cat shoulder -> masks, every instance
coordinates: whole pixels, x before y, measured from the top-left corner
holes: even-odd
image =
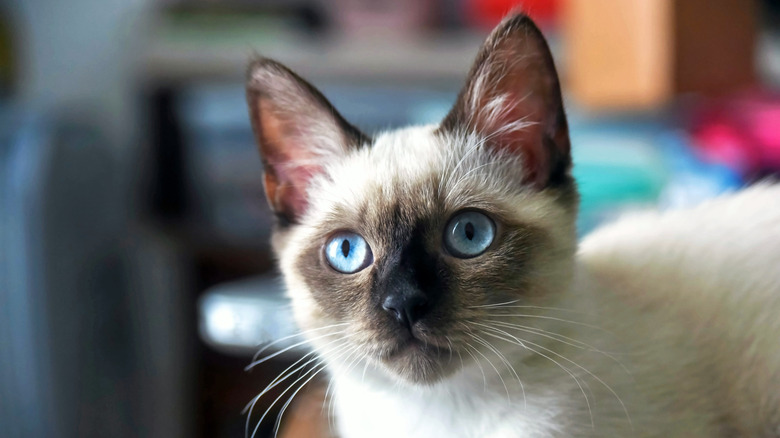
[[[776,336],[780,329],[780,264],[780,185],[760,184],[744,190],[717,198],[693,208],[662,213],[644,213],[631,215],[592,233],[583,240],[578,257],[580,265],[596,280],[595,296],[612,315],[625,315],[626,331],[646,345],[688,345],[693,347],[683,354],[697,357],[693,364],[696,374],[717,376],[719,385],[705,390],[718,392],[718,399],[729,401],[723,406],[734,415],[732,425],[741,431],[738,436],[761,436],[767,430],[780,430],[777,414],[780,410],[780,358]]]
[[[594,231],[581,241],[579,253],[582,260],[593,266],[614,263],[644,265],[648,263],[670,263],[684,259],[693,259],[704,266],[727,261],[729,264],[749,262],[745,256],[752,261],[763,259],[777,261],[780,256],[780,184],[763,183],[707,201],[693,208],[661,212],[651,211],[629,214],[614,222]]]
[[[617,293],[650,304],[668,305],[672,303],[714,309],[719,305],[722,312],[738,307],[742,312],[750,308],[758,312],[767,307],[780,310],[780,244],[780,185],[764,183],[707,201],[693,208],[662,212],[647,212],[631,214],[586,236],[581,243],[578,254],[579,262],[590,272],[607,284]]]

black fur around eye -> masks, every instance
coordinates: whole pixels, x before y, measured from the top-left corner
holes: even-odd
[[[460,258],[470,258],[478,256],[485,252],[494,240],[496,228],[494,222],[486,215],[477,211],[466,211],[457,214],[450,220],[445,228],[444,239],[444,244],[447,250],[453,255]]]

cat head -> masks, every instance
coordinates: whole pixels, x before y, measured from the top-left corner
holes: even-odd
[[[481,348],[473,337],[474,324],[489,318],[503,302],[520,302],[536,305],[555,301],[570,281],[575,244],[576,188],[572,179],[568,128],[553,60],[542,34],[525,15],[507,18],[485,42],[451,111],[439,125],[407,128],[369,137],[348,123],[315,88],[275,60],[259,59],[249,67],[247,91],[251,120],[265,169],[265,192],[278,221],[273,240],[297,321],[334,367],[356,357],[400,382],[431,384],[457,371],[464,363],[451,360],[453,353],[467,358],[468,348]]]

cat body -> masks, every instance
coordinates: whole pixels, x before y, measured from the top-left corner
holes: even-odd
[[[780,437],[780,356],[777,336],[780,332],[780,252],[780,214],[778,186],[759,186],[691,209],[664,214],[647,213],[607,226],[585,239],[577,258],[578,268],[570,292],[554,305],[564,309],[578,309],[577,313],[557,312],[560,318],[597,325],[602,331],[575,326],[560,330],[561,322],[555,332],[603,349],[610,356],[585,348],[557,344],[554,354],[543,351],[549,357],[525,368],[514,367],[523,382],[523,389],[497,357],[490,357],[501,376],[489,364],[473,365],[445,383],[431,387],[411,388],[383,380],[375,381],[362,374],[362,369],[343,370],[341,364],[335,365],[335,398],[337,417],[343,437],[559,437]],[[534,343],[545,344],[544,337],[524,335]],[[580,385],[553,359],[581,379]],[[394,414],[386,427],[377,427],[388,422],[388,411]],[[505,384],[510,387],[511,399],[507,400]],[[511,354],[501,351],[512,364]]]
[[[331,380],[327,409],[335,415],[336,433],[342,437],[681,437],[780,436],[780,317],[780,188],[764,184],[687,211],[638,215],[598,230],[578,245],[575,226],[578,197],[572,174],[568,129],[553,61],[542,35],[526,16],[505,19],[484,45],[450,114],[438,125],[401,129],[370,138],[346,122],[318,91],[282,65],[264,58],[250,65],[247,89],[251,120],[264,162],[266,195],[279,221],[272,240],[298,323],[320,360],[310,374],[326,372]],[[280,375],[281,383],[296,373]]]

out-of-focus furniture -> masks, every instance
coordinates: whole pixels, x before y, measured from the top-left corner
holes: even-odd
[[[132,196],[127,191],[127,169],[115,161],[103,135],[87,119],[72,115],[55,115],[9,105],[0,108],[0,351],[0,434],[5,438],[137,437],[185,436],[186,382],[187,345],[182,323],[183,306],[178,300],[181,283],[174,250],[144,231],[133,218]]]
[[[758,3],[752,0],[569,0],[564,11],[563,29],[567,58],[567,88],[582,105],[595,109],[642,109],[659,107],[682,93],[701,93],[707,95],[723,95],[754,85]]]

